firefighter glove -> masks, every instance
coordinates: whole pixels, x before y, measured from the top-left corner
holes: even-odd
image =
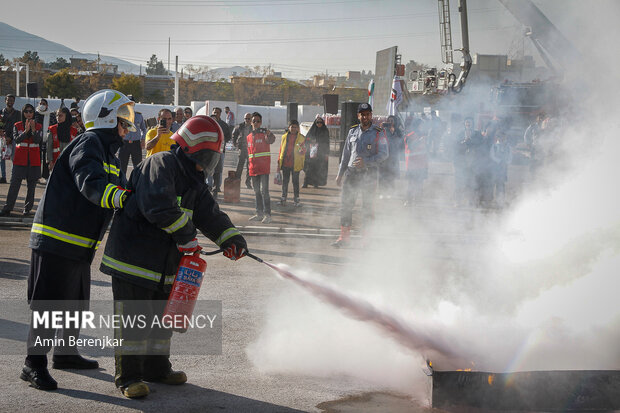
[[[235,235],[222,243],[221,248],[223,251],[223,255],[232,260],[237,260],[245,256],[248,252],[246,240],[240,235]]]
[[[201,250],[202,248],[198,243],[198,242],[197,238],[195,238],[190,241],[186,243],[182,244],[177,244],[177,247],[180,252],[184,254],[190,254]]]

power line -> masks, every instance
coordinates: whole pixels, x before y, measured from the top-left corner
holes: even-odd
[[[392,20],[400,20],[436,16],[437,12],[430,12],[380,16],[353,17],[347,18],[335,18],[303,19],[293,20],[289,19],[285,20],[257,20],[235,21],[183,21],[177,22],[168,20],[162,21],[138,21],[137,24],[148,26],[152,25],[161,26],[227,26],[250,25],[294,25],[305,24],[336,23],[341,24],[347,22],[371,21]],[[491,12],[502,11],[502,9],[492,8],[486,8],[484,9],[478,9],[470,10],[469,13],[482,12]],[[137,22],[133,19],[132,24]]]

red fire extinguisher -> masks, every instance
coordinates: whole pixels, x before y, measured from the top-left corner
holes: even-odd
[[[181,259],[173,285],[163,315],[162,320],[171,325],[174,331],[185,332],[187,329],[188,322],[192,315],[207,266],[206,261],[199,257],[200,252],[198,251],[191,255],[184,255]],[[217,250],[208,253],[201,252],[206,255],[211,255],[222,251]]]

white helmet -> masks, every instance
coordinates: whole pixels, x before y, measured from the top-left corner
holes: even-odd
[[[129,124],[129,131],[136,131],[134,123],[134,102],[122,93],[115,90],[108,89],[104,89],[93,94],[86,100],[83,109],[83,115],[84,124],[87,130],[100,129],[108,129],[115,128],[118,122],[117,118],[121,118]]]

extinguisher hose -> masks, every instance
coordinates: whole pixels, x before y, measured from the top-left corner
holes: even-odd
[[[219,253],[222,252],[222,249],[216,249],[218,250],[208,251],[200,250],[200,254],[209,256],[210,255],[214,255]]]
[[[211,255],[215,255],[222,252],[223,251],[220,247],[220,249],[209,251],[200,250],[200,254],[209,256]],[[260,263],[264,263],[264,260],[251,253],[247,252],[246,255]]]

